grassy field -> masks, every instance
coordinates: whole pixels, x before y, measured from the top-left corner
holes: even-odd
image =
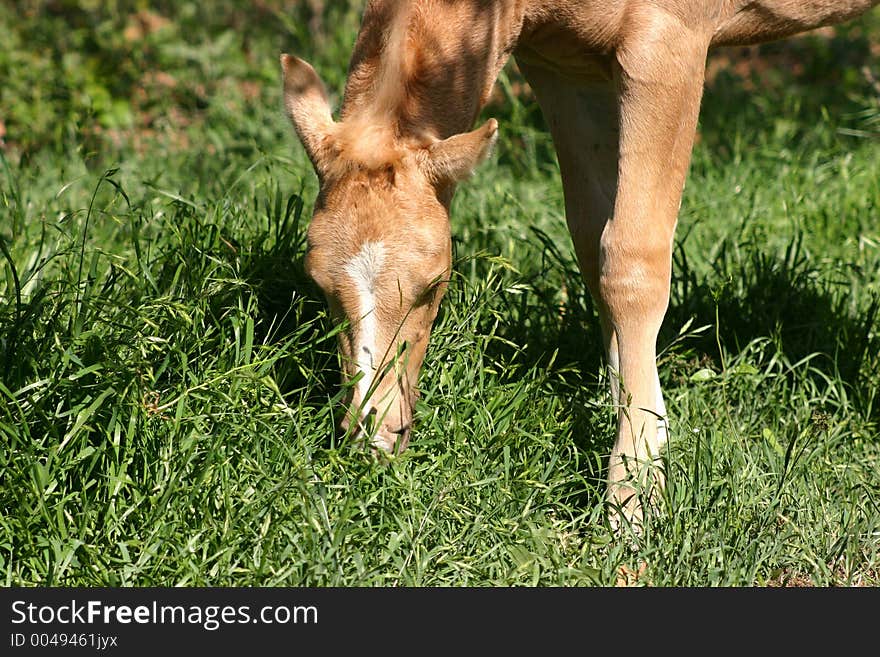
[[[148,13],[136,2],[45,2],[33,0],[0,5],[0,135],[0,479],[0,574],[5,585],[614,585],[621,568],[646,567],[638,583],[654,585],[880,585],[880,147],[880,13],[832,32],[749,51],[729,50],[713,56],[697,146],[680,216],[670,309],[660,339],[661,373],[673,429],[665,497],[637,542],[611,534],[605,519],[603,481],[615,423],[603,375],[598,317],[579,277],[564,222],[557,165],[539,111],[510,69],[485,115],[499,117],[503,138],[494,156],[458,191],[453,210],[455,270],[423,371],[412,447],[383,466],[334,436],[334,408],[340,396],[334,332],[318,292],[304,276],[300,256],[317,182],[281,111],[277,54],[284,49],[312,59],[338,100],[361,5],[330,1],[317,19],[302,2],[153,2]]]

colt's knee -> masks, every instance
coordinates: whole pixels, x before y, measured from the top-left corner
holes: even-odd
[[[603,265],[598,280],[599,293],[603,304],[608,310],[612,324],[617,331],[625,330],[633,321],[652,324],[661,321],[668,305],[669,293],[669,262],[663,250],[651,249],[636,250],[631,248],[621,251],[611,250],[604,252]]]

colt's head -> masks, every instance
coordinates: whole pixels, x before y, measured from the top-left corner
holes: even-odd
[[[389,452],[401,451],[408,443],[418,376],[433,323],[450,274],[451,260],[449,205],[456,182],[464,178],[486,156],[498,133],[494,118],[475,131],[443,139],[399,136],[393,121],[370,118],[333,122],[324,86],[311,66],[296,57],[281,55],[286,110],[318,176],[321,185],[308,235],[306,270],[325,295],[332,314],[337,321],[347,320],[348,328],[338,337],[344,383],[352,381],[343,426],[369,438],[373,446]]]

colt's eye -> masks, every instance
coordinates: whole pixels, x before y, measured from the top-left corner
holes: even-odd
[[[423,287],[416,296],[416,305],[420,305],[429,304],[433,302],[440,285],[443,281],[441,277],[436,277]]]

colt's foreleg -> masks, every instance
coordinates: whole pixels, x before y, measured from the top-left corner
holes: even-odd
[[[619,355],[620,397],[617,438],[609,461],[608,490],[614,520],[620,511],[626,519],[637,521],[642,517],[639,490],[654,483],[662,485],[664,476],[654,466],[665,438],[665,412],[656,365],[656,339],[668,304],[673,234],[690,157],[701,98],[706,53],[711,35],[693,32],[668,14],[659,10],[647,10],[617,53],[617,86],[619,98],[620,152],[618,184],[613,216],[604,228],[599,247],[599,295],[607,312]]]

